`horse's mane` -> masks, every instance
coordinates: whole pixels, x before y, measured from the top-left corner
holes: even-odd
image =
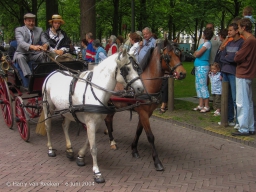
[[[146,53],[144,57],[140,63],[140,66],[143,72],[146,68],[147,68],[150,62],[152,55],[153,52],[155,48],[157,48],[159,52],[164,46],[164,41],[161,39],[157,39],[156,42],[156,46],[149,49],[147,53]]]

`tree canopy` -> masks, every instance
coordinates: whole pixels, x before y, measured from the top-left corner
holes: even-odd
[[[214,0],[210,1],[206,0],[163,0],[161,1],[155,0],[69,0],[0,0],[0,26],[4,31],[4,37],[6,42],[14,38],[14,29],[19,26],[23,25],[23,15],[28,12],[33,13],[37,15],[37,25],[44,29],[48,28],[47,23],[53,13],[59,13],[66,22],[62,27],[74,42],[78,42],[85,37],[85,32],[92,32],[96,38],[108,37],[112,34],[126,36],[132,29],[132,10],[134,10],[134,20],[135,30],[141,30],[147,26],[151,28],[153,32],[159,37],[163,37],[167,33],[169,39],[175,39],[181,32],[190,35],[196,43],[201,36],[203,28],[208,22],[213,23],[217,29],[221,29],[227,27],[231,20],[238,16],[242,16],[242,11],[245,6],[250,6],[256,9],[256,1],[250,0]],[[0,36],[0,41],[3,39]],[[252,14],[255,16],[255,12]]]

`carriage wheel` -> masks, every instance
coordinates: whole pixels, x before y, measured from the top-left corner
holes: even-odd
[[[25,108],[23,106],[23,102],[22,98],[18,96],[18,97],[15,98],[15,113],[16,121],[21,138],[25,141],[28,141],[30,136],[30,128],[29,123],[27,119],[27,116],[25,112]]]
[[[12,100],[10,95],[8,86],[6,82],[3,78],[0,78],[0,104],[2,112],[4,119],[5,122],[9,129],[13,127],[13,115]]]

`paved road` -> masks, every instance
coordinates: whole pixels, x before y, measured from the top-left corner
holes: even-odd
[[[155,171],[151,154],[151,149],[143,132],[139,144],[140,159],[134,159],[131,155],[130,145],[134,137],[136,124],[138,118],[135,114],[132,121],[129,121],[129,112],[121,112],[116,115],[114,124],[115,130],[114,134],[119,147],[117,151],[111,151],[109,146],[108,137],[103,134],[104,123],[97,132],[98,154],[98,163],[106,181],[104,184],[97,184],[93,183],[92,172],[92,160],[88,151],[86,155],[86,167],[78,167],[75,162],[68,160],[65,156],[65,148],[64,137],[61,126],[61,119],[55,119],[52,139],[54,148],[57,150],[57,156],[53,158],[47,157],[46,137],[40,136],[35,134],[35,125],[32,125],[31,136],[30,142],[26,143],[20,138],[16,127],[12,130],[7,129],[1,117],[0,123],[1,131],[0,137],[1,141],[0,150],[0,191],[37,191],[41,192],[46,191],[50,192],[55,191],[151,191],[188,192],[192,191],[201,192],[237,191],[238,192],[251,192],[256,191],[256,148],[202,133],[167,122],[152,118],[151,123],[155,137],[155,144],[165,169],[164,173]],[[85,130],[81,131],[80,136],[77,136],[77,127],[76,123],[72,123],[72,127],[70,131],[71,139],[73,143],[73,148],[76,154],[85,139]]]

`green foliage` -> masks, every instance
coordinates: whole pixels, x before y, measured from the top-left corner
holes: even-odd
[[[192,97],[196,95],[195,86],[195,76],[191,75],[191,73],[190,73],[194,65],[193,66],[193,62],[183,62],[183,67],[186,69],[187,73],[186,78],[182,80],[176,80],[174,84],[174,94],[175,98],[186,97]]]
[[[162,37],[164,32],[174,33],[176,35],[185,31],[186,33],[191,35],[197,41],[200,37],[200,33],[196,35],[195,31],[201,31],[207,22],[213,22],[217,28],[226,27],[233,18],[238,15],[241,16],[243,7],[250,5],[256,10],[256,1],[252,0],[246,0],[242,1],[238,0],[214,0],[210,1],[206,0],[164,0],[160,1],[156,0],[134,0],[135,6],[135,30],[142,30],[143,27],[147,26],[151,27],[158,37]],[[113,24],[114,18],[117,18],[118,26],[118,35],[126,36],[131,30],[131,0],[96,0],[96,28],[97,34],[96,38],[100,38],[108,36],[112,34],[114,23]],[[38,25],[44,29],[46,29],[45,23],[46,17],[46,13],[45,0],[39,0],[35,1],[31,0],[21,0],[17,1],[9,0],[0,0],[0,26],[5,26],[5,35],[8,40],[14,37],[13,31],[18,26],[23,25],[22,12],[31,12],[32,8],[32,2],[37,2],[37,10]],[[84,0],[59,0],[59,14],[61,14],[66,23],[62,27],[74,41],[80,41],[80,37],[82,37],[80,26],[85,25],[80,22],[80,11],[85,12],[91,9],[89,6],[86,10],[80,10],[79,3]],[[118,13],[114,16],[114,3],[119,2]]]

